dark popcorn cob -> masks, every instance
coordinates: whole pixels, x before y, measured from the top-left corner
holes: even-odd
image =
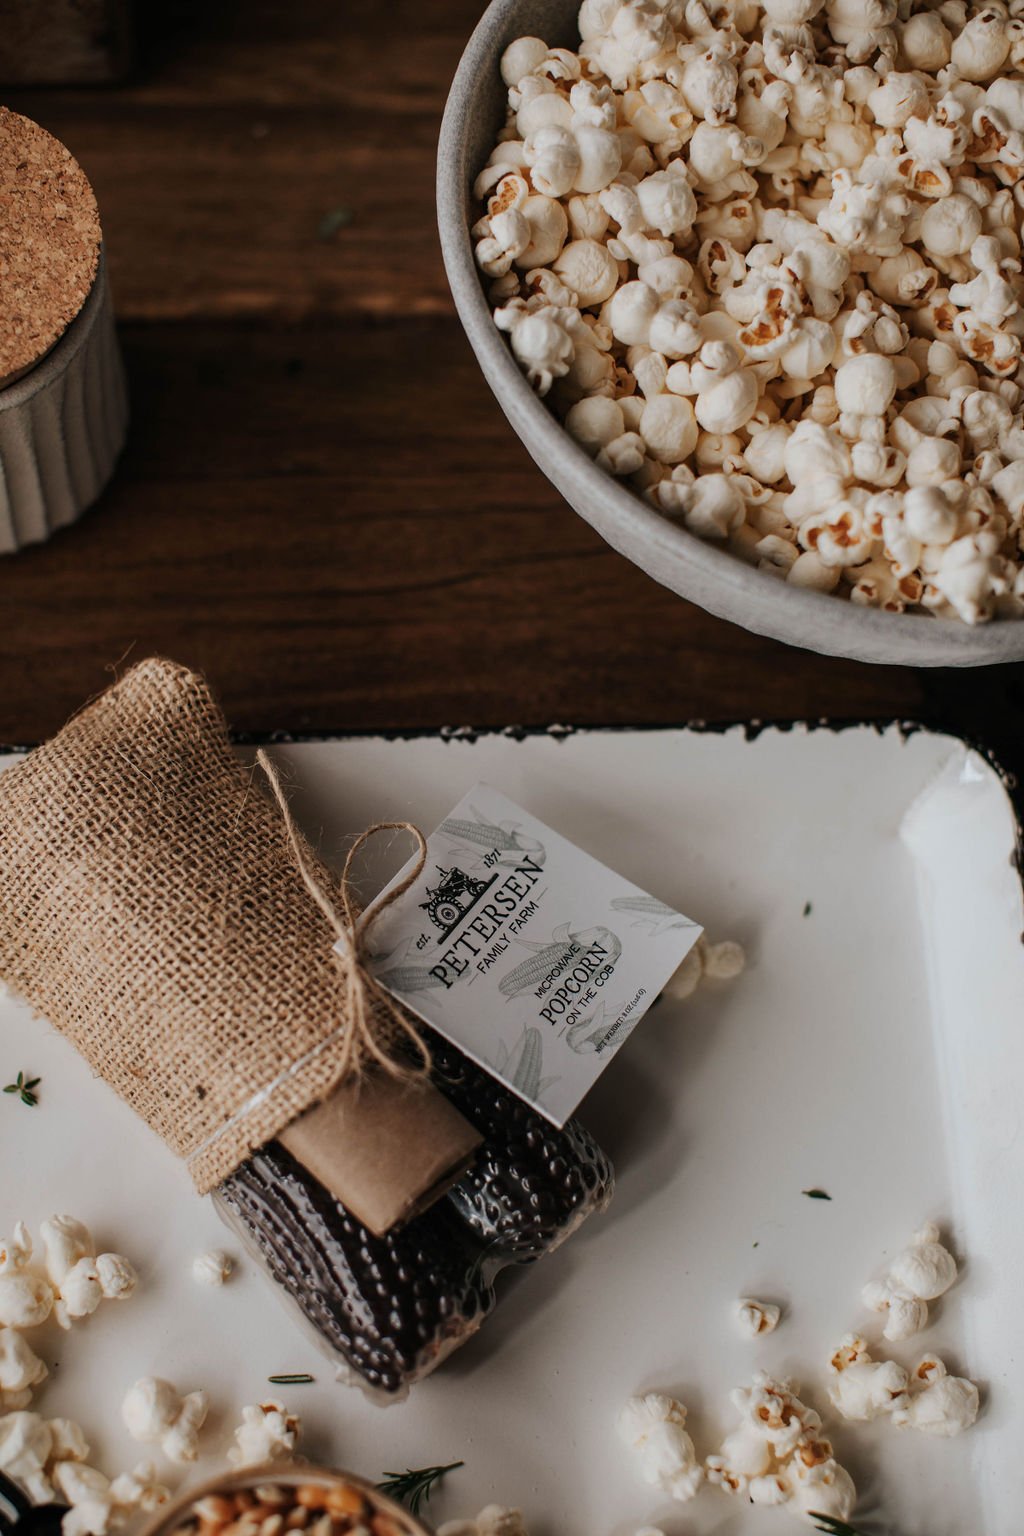
[[[377,1239],[280,1146],[272,1143],[250,1156],[218,1189],[219,1198],[267,1268],[325,1340],[367,1384],[389,1395],[399,1393],[470,1336],[493,1306],[494,1294],[481,1272],[481,1250],[443,1202],[399,1230]]]
[[[569,1121],[561,1131],[433,1032],[430,1037],[434,1083],[483,1134],[485,1142],[472,1167],[446,1197],[459,1216],[487,1248],[489,1264],[531,1261],[556,1248],[590,1213],[604,1208],[613,1193],[614,1175],[609,1159],[578,1121]]]
[[[277,1142],[251,1155],[218,1189],[218,1199],[251,1248],[327,1344],[370,1386],[392,1397],[424,1375],[477,1329],[494,1304],[493,1278],[506,1264],[531,1262],[557,1247],[589,1214],[606,1206],[614,1187],[611,1163],[585,1130],[572,1120],[560,1131],[450,1045],[431,1033],[434,1082],[485,1137],[473,1166],[443,1199],[403,1228],[377,1239]]]

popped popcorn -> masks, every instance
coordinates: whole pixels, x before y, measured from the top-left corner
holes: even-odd
[[[45,1279],[35,1275],[18,1272],[0,1273],[0,1325],[17,1329],[34,1327],[46,1321],[53,1309],[54,1301],[53,1289]]]
[[[198,1435],[208,1413],[208,1395],[200,1389],[181,1397],[174,1386],[162,1378],[144,1377],[137,1381],[123,1399],[121,1411],[124,1424],[133,1438],[144,1444],[158,1444],[166,1457],[173,1462],[182,1464],[196,1461],[198,1454]]]
[[[582,0],[576,51],[527,36],[511,43],[501,59],[509,119],[474,187],[483,207],[472,233],[496,317],[526,375],[601,468],[627,482],[664,515],[781,580],[886,611],[930,613],[971,623],[1024,614],[1024,496],[1014,466],[1024,461],[1024,390],[1021,229],[1024,218],[1024,24],[1000,3],[957,0],[911,14],[895,0],[739,0],[714,9],[697,0]]]
[[[781,1319],[781,1308],[776,1304],[760,1301],[753,1298],[741,1298],[736,1305],[735,1312],[736,1324],[746,1337],[755,1338],[774,1331]]]
[[[885,1278],[867,1283],[862,1293],[865,1304],[872,1310],[887,1315],[883,1335],[890,1341],[904,1340],[925,1327],[929,1316],[928,1302],[942,1296],[955,1282],[959,1273],[955,1259],[941,1243],[939,1228],[930,1222],[916,1234],[910,1246],[895,1258]],[[924,542],[943,542],[938,539],[931,539]]]
[[[92,1235],[84,1224],[71,1216],[59,1215],[42,1222],[40,1231],[45,1253],[45,1265],[54,1296],[53,1313],[61,1328],[69,1328],[74,1321],[92,1314],[104,1299],[124,1300],[132,1295],[137,1285],[137,1274],[125,1256],[114,1254],[97,1255]]]
[[[136,1512],[151,1512],[168,1500],[170,1490],[156,1481],[156,1469],[149,1463],[139,1463],[131,1473],[123,1474],[112,1480],[96,1469],[83,1463],[62,1460],[54,1469],[54,1481],[58,1494],[70,1507],[61,1521],[63,1536],[107,1536],[107,1532],[122,1525]]]
[[[301,1422],[298,1416],[289,1413],[281,1403],[269,1401],[258,1405],[250,1405],[243,1408],[241,1424],[234,1431],[234,1443],[227,1453],[227,1459],[234,1466],[239,1468],[272,1461],[287,1461],[292,1459],[301,1431]]]
[[[679,1001],[692,995],[703,980],[731,980],[743,972],[747,958],[741,946],[734,941],[724,941],[710,945],[705,936],[701,935],[680,966],[665,985],[664,995]]]
[[[0,1275],[20,1272],[26,1267],[33,1255],[33,1243],[28,1229],[24,1222],[19,1222],[15,1225],[13,1238],[9,1239],[0,1239]]]
[[[740,1423],[724,1440],[718,1452],[705,1458],[707,1483],[759,1505],[781,1506],[802,1521],[812,1514],[828,1514],[838,1520],[848,1520],[856,1503],[856,1488],[848,1472],[836,1461],[831,1443],[821,1435],[821,1417],[800,1400],[793,1382],[776,1380],[762,1372],[755,1376],[751,1387],[735,1389],[729,1396],[740,1414]]]
[[[193,1279],[200,1284],[213,1287],[219,1287],[225,1284],[234,1272],[235,1265],[231,1255],[221,1250],[210,1250],[195,1257],[192,1262],[191,1271]]]
[[[704,1479],[703,1470],[697,1460],[693,1442],[685,1428],[686,1408],[676,1400],[661,1393],[649,1393],[628,1400],[619,1414],[618,1427],[620,1438],[635,1452],[639,1475],[644,1482],[657,1487],[679,1502],[686,1502],[696,1495]]]
[[[55,1497],[53,1474],[58,1464],[67,1461],[85,1461],[89,1448],[79,1427],[73,1421],[60,1419],[46,1420],[32,1411],[14,1411],[0,1418],[0,1469],[20,1484],[35,1503],[51,1503]]]
[[[910,1375],[912,1393],[906,1405],[893,1413],[893,1422],[900,1427],[910,1427],[935,1436],[949,1438],[972,1426],[977,1419],[980,1403],[978,1388],[967,1379],[949,1375],[943,1361],[933,1354],[921,1360]]]
[[[870,1354],[865,1339],[853,1334],[846,1334],[830,1362],[829,1396],[835,1408],[846,1419],[858,1422],[866,1421],[903,1410],[907,1407],[909,1379],[907,1371],[893,1361],[875,1361]]]
[[[0,1409],[6,1411],[26,1408],[31,1400],[32,1388],[41,1383],[48,1375],[47,1367],[35,1354],[29,1345],[15,1329],[8,1327],[0,1327]]]
[[[528,1536],[522,1513],[517,1509],[492,1504],[487,1506],[473,1519],[456,1520],[447,1522],[438,1528],[437,1536]]]
[[[133,1294],[138,1280],[134,1269],[126,1258],[113,1252],[97,1255],[89,1228],[66,1214],[43,1222],[40,1229],[46,1278],[29,1270],[35,1254],[32,1238],[24,1223],[17,1223],[12,1239],[0,1241],[0,1306],[9,1325],[0,1325],[0,1458],[0,1470],[16,1480],[35,1503],[50,1503],[60,1499],[69,1505],[61,1520],[63,1536],[105,1536],[140,1511],[151,1512],[168,1498],[168,1490],[157,1482],[154,1466],[146,1462],[112,1480],[88,1463],[89,1447],[82,1429],[72,1419],[45,1419],[27,1408],[33,1388],[48,1376],[47,1368],[16,1329],[34,1326],[53,1313],[62,1327],[92,1312],[102,1299],[125,1299]],[[196,1429],[205,1413],[205,1395],[200,1416],[194,1401],[189,1413],[179,1414],[178,1435],[187,1437],[186,1419],[191,1418]]]

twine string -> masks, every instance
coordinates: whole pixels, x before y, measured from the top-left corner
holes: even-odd
[[[359,1076],[370,1059],[395,1078],[424,1077],[432,1067],[429,1047],[410,1016],[378,980],[369,967],[368,935],[376,920],[416,882],[426,865],[427,841],[415,825],[406,821],[377,822],[360,833],[348,850],[340,880],[340,908],[330,896],[307,842],[294,821],[278,768],[262,748],[257,753],[257,761],[267,779],[282,816],[290,848],[306,890],[344,946],[345,954],[334,951],[342,970],[340,1054],[340,1077]],[[409,870],[395,886],[374,898],[365,909],[361,908],[352,877],[356,857],[373,838],[383,832],[406,832],[416,841],[417,854]],[[391,1044],[396,1039],[410,1046],[419,1059],[419,1066],[397,1058],[382,1040]]]

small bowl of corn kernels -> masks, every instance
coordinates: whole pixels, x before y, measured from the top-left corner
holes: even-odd
[[[222,1475],[199,1486],[160,1509],[159,1515],[147,1528],[144,1536],[290,1536],[290,1532],[307,1536],[430,1536],[428,1529],[401,1506],[380,1492],[372,1483],[352,1474],[311,1467],[270,1465]]]
[[[1024,201],[1024,24],[1005,5],[970,0],[493,0],[469,41],[451,88],[439,142],[437,198],[442,248],[457,311],[489,385],[530,454],[565,498],[614,547],[663,584],[719,616],[792,644],[873,662],[968,666],[1024,658]]]

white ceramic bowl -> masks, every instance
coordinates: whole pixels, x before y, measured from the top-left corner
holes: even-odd
[[[451,88],[442,125],[438,150],[437,209],[443,256],[456,307],[481,368],[502,409],[535,461],[574,509],[616,549],[664,585],[707,610],[758,633],[821,652],[874,662],[929,666],[970,666],[1024,659],[1024,620],[1006,620],[973,627],[923,614],[893,615],[855,605],[839,597],[798,589],[741,561],[727,550],[701,540],[656,512],[643,499],[595,466],[530,387],[493,322],[469,238],[473,180],[486,161],[504,119],[505,96],[498,60],[509,42],[520,35],[538,35],[551,45],[574,46],[578,39],[575,21],[578,0],[492,0],[466,47]]]

